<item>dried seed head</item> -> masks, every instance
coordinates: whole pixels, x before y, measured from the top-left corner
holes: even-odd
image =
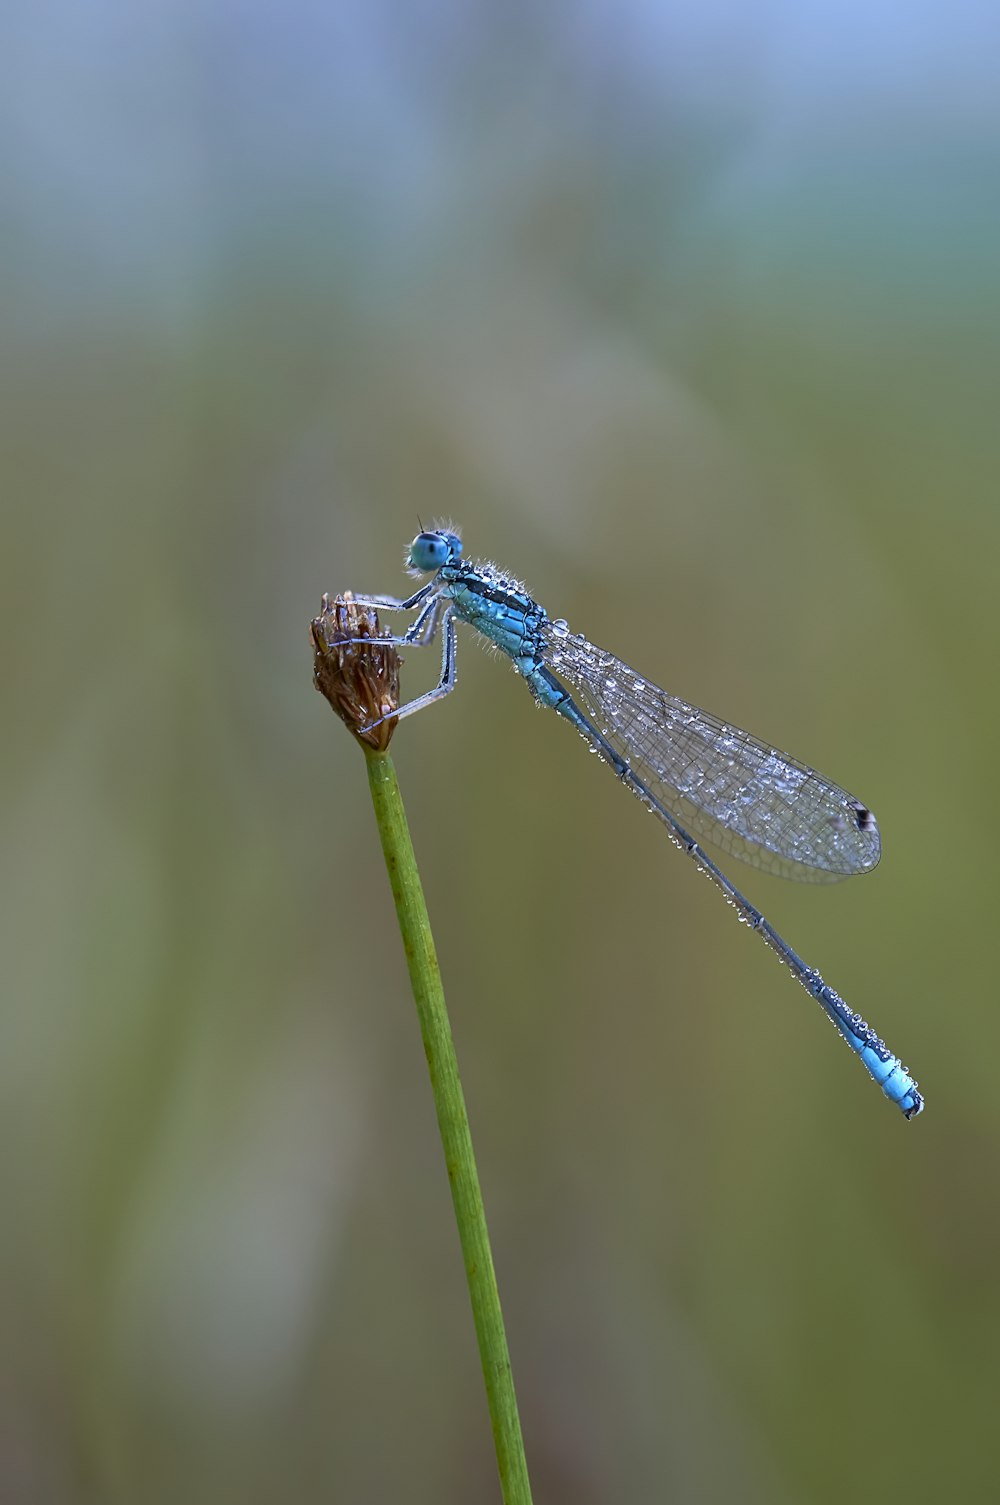
[[[357,607],[349,592],[332,600],[324,594],[321,613],[311,624],[311,636],[314,647],[314,683],[359,742],[376,752],[386,751],[397,723],[400,657],[394,645],[366,644],[364,639],[377,638],[382,633],[375,610]]]

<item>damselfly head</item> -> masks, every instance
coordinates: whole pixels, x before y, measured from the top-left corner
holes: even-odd
[[[417,535],[410,546],[407,563],[410,570],[416,573],[430,573],[461,557],[462,549],[461,538],[454,532],[442,528],[423,531]]]

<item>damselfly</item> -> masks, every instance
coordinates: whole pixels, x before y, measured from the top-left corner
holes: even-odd
[[[448,527],[419,532],[408,552],[409,573],[432,578],[406,600],[388,596],[354,597],[358,606],[417,613],[407,631],[377,641],[423,647],[442,635],[440,683],[394,713],[400,719],[448,694],[456,683],[456,622],[467,622],[508,657],[538,702],[566,718],[627,786],[663,823],[673,841],[710,877],[752,930],[758,933],[823,1009],[886,1095],[910,1118],[922,1111],[924,1101],[913,1079],[867,1023],[793,950],[702,849],[700,839],[769,872],[820,883],[871,870],[880,858],[878,822],[866,806],[814,770],[741,730],[663,691],[621,661],[547,614],[518,581],[491,564],[464,561],[460,536]]]

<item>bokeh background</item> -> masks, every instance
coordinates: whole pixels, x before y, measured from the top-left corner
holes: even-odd
[[[399,730],[394,745],[437,934],[481,1166],[537,1502],[995,1500],[998,1328],[997,732],[1000,18],[988,3],[545,4],[56,0],[6,11],[0,52],[3,188],[3,957],[0,1497],[20,1505],[490,1502],[498,1491],[468,1306],[426,1074],[357,748],[312,689],[307,629],[324,589],[405,591],[401,556],[421,517],[460,521],[470,550],[522,574],[546,606],[662,683],[814,762],[878,811],[886,852],[875,875],[828,889],[733,873],[774,922],[882,1032],[922,1082],[928,1111],[906,1125],[808,1001],[562,722],[537,713],[515,676],[462,639],[458,693]],[[437,661],[409,654],[406,693],[431,683]]]

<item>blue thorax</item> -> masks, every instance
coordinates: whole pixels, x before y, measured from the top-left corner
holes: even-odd
[[[456,616],[469,624],[516,662],[536,657],[539,651],[539,632],[548,615],[527,592],[521,583],[488,564],[456,562],[445,565],[439,572],[443,595],[450,599]]]

